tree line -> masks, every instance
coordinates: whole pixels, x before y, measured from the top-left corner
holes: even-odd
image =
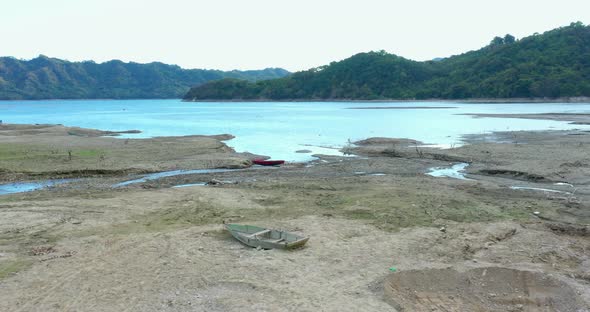
[[[578,22],[570,25],[517,40],[513,35],[495,37],[487,47],[443,59],[421,62],[414,61],[382,51],[360,53],[342,61],[300,72],[282,78],[255,82],[250,82],[238,79],[224,79],[207,83],[193,88],[185,95],[184,100],[331,100],[445,99],[496,98],[548,98],[590,96],[590,27]]]
[[[232,78],[250,81],[254,81],[284,77],[290,73],[284,69],[270,68],[262,70],[242,71],[227,71],[192,69],[183,69],[178,66],[165,64],[156,62],[147,64],[127,63],[115,60],[99,64],[91,61],[81,62],[70,62],[41,55],[34,59],[26,61],[10,57],[0,57],[0,100],[74,99],[129,99],[162,98],[181,98],[191,87],[215,80],[226,78]]]

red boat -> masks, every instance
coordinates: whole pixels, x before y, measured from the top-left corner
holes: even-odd
[[[265,166],[275,166],[280,165],[285,163],[285,161],[283,160],[270,160],[258,159],[254,159],[253,162],[255,164]]]

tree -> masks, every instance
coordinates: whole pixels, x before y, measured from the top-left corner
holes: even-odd
[[[508,34],[504,37],[503,42],[504,40],[504,44],[511,44],[516,42],[516,38],[513,36],[509,34]]]
[[[570,27],[584,27],[584,24],[580,21],[576,21],[578,22],[572,22],[570,25]]]
[[[497,36],[491,41],[490,46],[494,46],[503,45],[504,43],[504,39],[500,37]]]

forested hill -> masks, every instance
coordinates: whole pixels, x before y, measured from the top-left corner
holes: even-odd
[[[129,99],[152,98],[182,98],[191,87],[215,80],[226,78],[244,79],[250,81],[254,81],[284,77],[290,73],[285,70],[277,68],[270,68],[262,70],[242,71],[230,71],[226,72],[217,70],[183,69],[177,66],[160,63],[139,64],[135,63],[126,63],[115,60],[99,64],[91,61],[83,62],[70,62],[44,56],[40,56],[28,61],[24,61],[9,57],[0,57],[0,100],[37,99]]]
[[[258,100],[323,100],[431,99],[503,98],[560,97],[590,96],[590,26],[585,26],[581,23],[573,23],[569,26],[517,40],[511,35],[494,38],[489,45],[479,50],[434,61],[417,62],[384,52],[361,53],[339,62],[334,62],[327,66],[296,73],[284,78],[253,83],[234,79],[226,79],[205,84],[191,89],[185,96],[185,100],[227,100],[231,99]]]

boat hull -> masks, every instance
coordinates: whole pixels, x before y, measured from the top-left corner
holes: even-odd
[[[306,244],[309,239],[310,238],[283,231],[267,229],[255,226],[234,224],[227,224],[225,226],[232,236],[245,245],[256,248],[271,249],[293,249],[301,247]]]

